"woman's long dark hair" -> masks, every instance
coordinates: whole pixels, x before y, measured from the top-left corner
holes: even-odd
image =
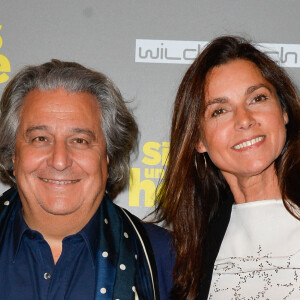
[[[196,298],[199,293],[199,284],[202,275],[200,271],[203,263],[203,252],[204,242],[209,225],[224,200],[223,194],[230,190],[228,185],[218,168],[213,164],[208,155],[198,153],[195,148],[201,136],[201,121],[203,117],[205,80],[209,71],[215,67],[237,59],[243,59],[253,62],[259,69],[263,77],[275,87],[282,110],[288,114],[289,121],[286,126],[287,132],[286,142],[282,152],[275,162],[276,170],[284,203],[287,209],[296,217],[297,212],[294,208],[300,207],[299,170],[300,148],[300,103],[295,89],[287,73],[264,53],[258,50],[249,42],[241,37],[223,36],[212,41],[196,59],[187,71],[179,87],[174,106],[171,132],[169,160],[162,186],[157,193],[157,213],[158,219],[173,227],[174,244],[177,255],[177,259],[174,272],[175,284],[173,290],[173,299],[191,300]]]

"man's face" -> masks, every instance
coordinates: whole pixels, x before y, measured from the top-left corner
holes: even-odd
[[[95,212],[101,201],[104,193],[108,174],[107,168],[108,164],[105,139],[101,128],[100,109],[93,95],[86,93],[72,93],[62,89],[48,91],[34,90],[28,93],[24,100],[20,117],[20,123],[17,134],[14,159],[14,173],[25,213],[45,215],[70,215],[77,216],[88,215]]]

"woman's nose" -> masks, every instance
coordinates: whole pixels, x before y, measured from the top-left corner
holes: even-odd
[[[234,118],[235,116],[235,128],[238,130],[246,130],[250,128],[256,124],[256,121],[253,112],[252,112],[248,109],[244,107],[237,109]]]

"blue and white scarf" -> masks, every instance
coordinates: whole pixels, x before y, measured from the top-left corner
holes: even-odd
[[[133,216],[127,211],[112,203],[108,196],[104,196],[100,206],[99,237],[97,259],[97,270],[96,281],[95,300],[126,300],[159,300],[159,295],[156,266],[150,242],[143,226],[137,217]],[[5,234],[8,222],[12,213],[15,209],[20,198],[16,189],[11,187],[0,199],[0,250],[4,239]]]

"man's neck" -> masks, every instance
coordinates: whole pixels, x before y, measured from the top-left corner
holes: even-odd
[[[84,214],[58,215],[53,215],[42,212],[35,214],[29,211],[29,212],[23,207],[22,213],[25,221],[29,228],[37,231],[41,233],[48,244],[51,250],[53,258],[55,264],[58,260],[62,251],[62,240],[66,237],[78,233],[88,223],[95,213],[98,207],[93,208],[92,210],[88,211]]]

